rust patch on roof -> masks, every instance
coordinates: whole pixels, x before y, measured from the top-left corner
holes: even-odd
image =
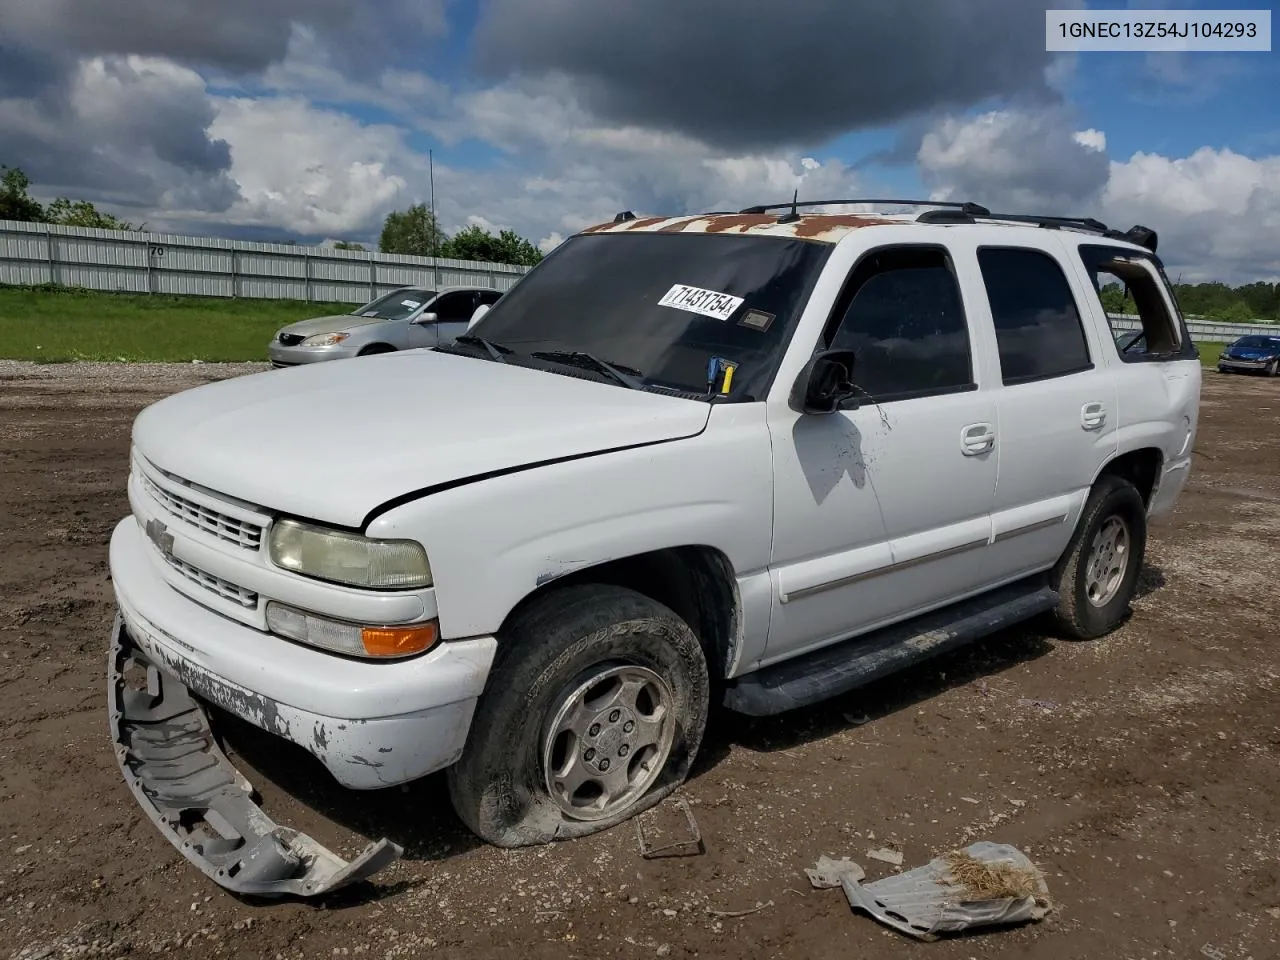
[[[815,238],[834,230],[849,230],[878,225],[892,225],[901,222],[871,215],[859,214],[836,215],[832,214],[805,215],[794,224],[794,231],[797,237],[806,238]]]
[[[710,218],[705,233],[720,233],[736,229],[741,233],[752,227],[759,227],[777,222],[777,216],[744,214],[721,215]]]
[[[704,220],[710,220],[711,218],[704,216],[692,216],[694,217],[672,218],[662,226],[656,228],[659,233],[669,233],[682,232],[688,227],[694,223]]]
[[[854,229],[882,225],[897,225],[912,222],[912,218],[865,214],[807,214],[788,222],[779,222],[778,214],[729,214],[725,213],[674,217],[650,217],[628,221],[603,223],[585,229],[581,233],[625,233],[634,232],[732,234],[782,237],[834,243]]]

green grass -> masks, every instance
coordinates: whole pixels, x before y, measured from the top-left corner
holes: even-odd
[[[1220,355],[1227,345],[1225,343],[1211,342],[1196,342],[1199,352],[1202,366],[1215,369]]]
[[[269,339],[283,325],[310,317],[350,312],[356,304],[310,303],[302,301],[132,295],[58,288],[0,287],[0,358],[53,363],[87,360],[148,362],[173,361],[266,361]]]

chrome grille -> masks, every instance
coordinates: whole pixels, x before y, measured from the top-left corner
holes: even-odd
[[[176,557],[170,555],[165,558],[174,569],[188,579],[223,598],[246,608],[252,609],[257,607],[259,598],[257,593],[239,586],[221,578],[208,573]]]
[[[142,475],[142,481],[145,489],[169,514],[194,526],[199,529],[220,539],[246,549],[255,551],[259,549],[263,532],[261,527],[214,510],[157,486],[148,476]]]

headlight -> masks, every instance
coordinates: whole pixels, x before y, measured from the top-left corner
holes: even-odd
[[[336,345],[348,338],[351,334],[344,332],[318,334],[308,337],[302,341],[301,346],[308,346],[312,347]]]
[[[410,589],[432,586],[432,578],[427,556],[421,544],[407,540],[377,540],[347,532],[309,525],[290,520],[281,520],[273,523],[269,539],[269,552],[272,562],[278,566],[309,577],[360,587],[375,589]]]

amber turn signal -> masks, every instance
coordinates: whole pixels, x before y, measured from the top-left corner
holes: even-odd
[[[372,657],[401,657],[423,652],[435,644],[439,636],[435,621],[403,627],[363,627],[362,632],[362,640],[366,653]]]

